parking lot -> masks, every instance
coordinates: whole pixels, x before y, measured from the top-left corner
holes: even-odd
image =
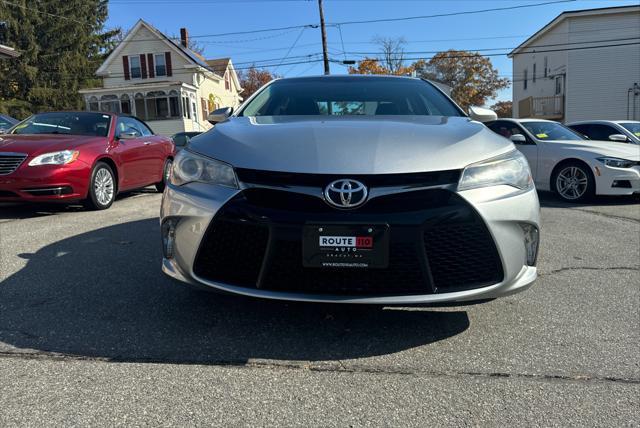
[[[537,284],[527,292],[475,306],[391,308],[270,302],[190,291],[161,274],[158,214],[161,195],[148,190],[122,196],[108,211],[88,212],[79,207],[0,205],[0,426],[53,424],[182,425],[186,424],[331,425],[585,425],[636,426],[640,417],[640,208],[639,198],[600,199],[587,205],[565,205],[549,195],[542,195],[542,240]]]

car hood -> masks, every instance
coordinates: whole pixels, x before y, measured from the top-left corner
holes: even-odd
[[[570,141],[558,140],[556,141],[547,141],[553,148],[560,148],[573,151],[585,151],[600,156],[606,156],[626,159],[636,161],[640,161],[640,146],[635,144],[606,141],[587,140],[579,141]]]
[[[371,174],[415,172],[460,169],[471,163],[497,156],[515,148],[511,142],[492,132],[482,124],[465,117],[415,116],[337,116],[333,117],[305,116],[266,116],[262,117],[234,117],[227,121],[216,125],[212,130],[191,140],[189,150],[229,163],[235,167],[275,171],[336,174]]]
[[[75,135],[44,134],[36,135],[24,135],[6,134],[0,136],[0,152],[6,152],[25,153],[30,156],[36,156],[43,153],[51,152],[69,149],[76,149],[83,145],[99,141],[105,141],[106,137],[83,136]]]

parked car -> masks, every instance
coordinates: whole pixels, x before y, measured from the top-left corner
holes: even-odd
[[[541,190],[551,190],[567,201],[583,201],[594,195],[628,195],[640,192],[640,146],[617,142],[587,140],[575,131],[556,122],[536,119],[500,119],[486,124],[490,129],[514,142],[519,150],[524,154],[529,162],[537,188]]]
[[[9,116],[0,114],[0,134],[4,134],[6,132],[12,127],[19,122],[19,121]]]
[[[0,136],[0,201],[82,201],[91,209],[106,209],[112,204],[118,192],[139,188],[154,184],[159,192],[164,189],[174,153],[174,145],[168,137],[156,136],[145,123],[135,117],[106,113],[84,112],[54,112],[33,115],[13,128],[10,133]]]
[[[175,145],[177,151],[184,149],[189,143],[192,138],[201,134],[203,132],[181,132],[174,134],[171,138]]]
[[[640,121],[614,121],[599,120],[595,121],[584,121],[569,123],[567,126],[592,140],[613,141],[627,143],[640,144]]]
[[[535,281],[538,240],[539,204],[525,157],[509,142],[470,118],[433,83],[408,77],[376,76],[324,76],[276,80],[266,85],[236,112],[229,108],[214,111],[208,118],[216,127],[191,141],[189,147],[177,154],[170,182],[162,200],[161,227],[164,254],[163,271],[172,277],[208,289],[263,298],[320,302],[399,304],[464,301],[495,298],[524,290]],[[495,119],[495,113],[482,109],[470,110],[475,119]]]

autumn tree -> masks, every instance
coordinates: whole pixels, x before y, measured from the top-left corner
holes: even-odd
[[[392,75],[410,75],[414,68],[405,66],[405,52],[404,47],[406,43],[405,38],[387,38],[378,36],[373,39],[373,42],[378,45],[380,52],[380,58],[366,58],[358,63],[357,67],[349,67],[348,74],[369,74]]]
[[[499,101],[490,107],[497,114],[499,118],[512,118],[512,101]]]
[[[274,75],[268,69],[258,69],[254,65],[249,68],[250,69],[237,71],[240,85],[243,89],[242,96],[245,100],[266,84],[272,80],[279,77],[278,75]]]
[[[483,56],[476,52],[456,50],[450,50],[443,52],[439,52],[428,61],[419,61],[413,64],[418,76],[447,84],[452,88],[451,97],[465,110],[472,106],[484,105],[487,100],[496,96],[498,91],[510,85],[509,79],[499,77],[498,72],[493,66],[489,58]]]
[[[95,71],[103,61],[105,56],[113,46],[113,39],[119,30],[109,31],[104,28],[108,12],[107,0],[48,0],[35,6],[30,1],[16,0],[12,2],[0,2],[0,16],[2,21],[6,21],[6,43],[20,52],[20,57],[6,61],[0,61],[0,111],[21,118],[37,111],[79,109],[83,108],[82,97],[78,94],[79,89],[99,85],[100,81],[95,75]]]

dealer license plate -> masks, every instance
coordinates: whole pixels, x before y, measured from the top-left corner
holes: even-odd
[[[340,268],[388,268],[389,250],[389,225],[370,225],[365,224],[347,225],[340,225],[306,225],[303,230],[303,267]]]

